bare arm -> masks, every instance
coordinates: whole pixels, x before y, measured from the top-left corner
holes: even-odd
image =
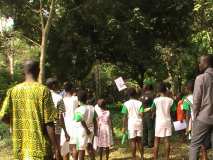
[[[62,113],[58,116],[61,116],[59,118],[62,125],[62,127],[64,131],[67,142],[68,140],[69,142],[70,138],[66,129],[64,119],[63,113]]]
[[[91,135],[89,134],[91,133],[87,126],[85,121],[81,121],[82,126],[83,126],[87,133],[87,135]]]
[[[124,115],[123,120],[123,131],[126,131],[127,129],[128,123],[127,122],[128,120],[127,115]]]

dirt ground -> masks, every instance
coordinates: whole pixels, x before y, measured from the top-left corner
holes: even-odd
[[[170,155],[171,160],[187,160],[188,158],[188,150],[189,148],[187,144],[176,142],[172,142],[171,149],[171,157]],[[119,148],[119,146],[115,146],[111,151],[110,156],[110,160],[131,160],[131,154],[129,149],[123,148]],[[12,150],[10,145],[2,143],[2,141],[0,141],[0,160],[12,160]],[[148,160],[149,160],[153,159],[152,150],[153,149],[145,149],[145,159]],[[159,156],[159,160],[163,160],[164,154],[163,144],[161,144],[160,149]],[[212,153],[209,153],[209,160],[212,160]],[[138,154],[138,160],[139,158],[139,152]],[[99,159],[98,156],[97,159]],[[86,159],[88,159],[87,157]]]

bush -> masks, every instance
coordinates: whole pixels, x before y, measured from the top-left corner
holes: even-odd
[[[10,133],[9,128],[8,126],[0,122],[0,141],[2,139],[6,139],[10,137]]]

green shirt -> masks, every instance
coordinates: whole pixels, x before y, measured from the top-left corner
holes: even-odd
[[[190,111],[190,108],[191,104],[186,98],[183,103],[183,110],[188,111]]]
[[[24,82],[8,90],[7,94],[0,112],[0,120],[5,117],[10,117],[12,124],[12,132],[13,150],[14,158],[12,159],[18,160],[22,159],[35,160],[44,160],[48,159],[51,154],[51,146],[49,142],[45,128],[45,124],[52,122],[54,122],[57,116],[57,112],[52,100],[51,94],[49,90],[44,86],[36,82]]]

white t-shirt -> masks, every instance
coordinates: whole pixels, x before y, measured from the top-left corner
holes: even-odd
[[[194,116],[192,108],[191,104],[192,106],[193,104],[193,95],[191,94],[192,95],[188,95],[185,100],[188,100],[190,103],[190,107],[192,122],[194,120]]]
[[[63,99],[65,107],[65,112],[66,110],[64,118],[67,118],[71,120],[74,120],[74,116],[75,110],[78,106],[79,103],[78,100],[77,96],[66,96],[68,97],[64,97]]]
[[[62,100],[62,96],[59,94],[58,94],[55,92],[51,90],[50,92],[51,92],[52,99],[55,107],[57,107],[58,103]]]
[[[142,106],[142,102],[134,99],[131,99],[129,100],[124,103],[124,108],[125,106],[128,112],[128,130],[142,130],[142,117],[140,115],[140,110]]]
[[[171,121],[171,116],[170,114],[171,108],[173,104],[173,99],[172,99],[168,97],[159,97],[154,99],[154,103],[156,108],[156,128],[170,128],[172,126]]]

